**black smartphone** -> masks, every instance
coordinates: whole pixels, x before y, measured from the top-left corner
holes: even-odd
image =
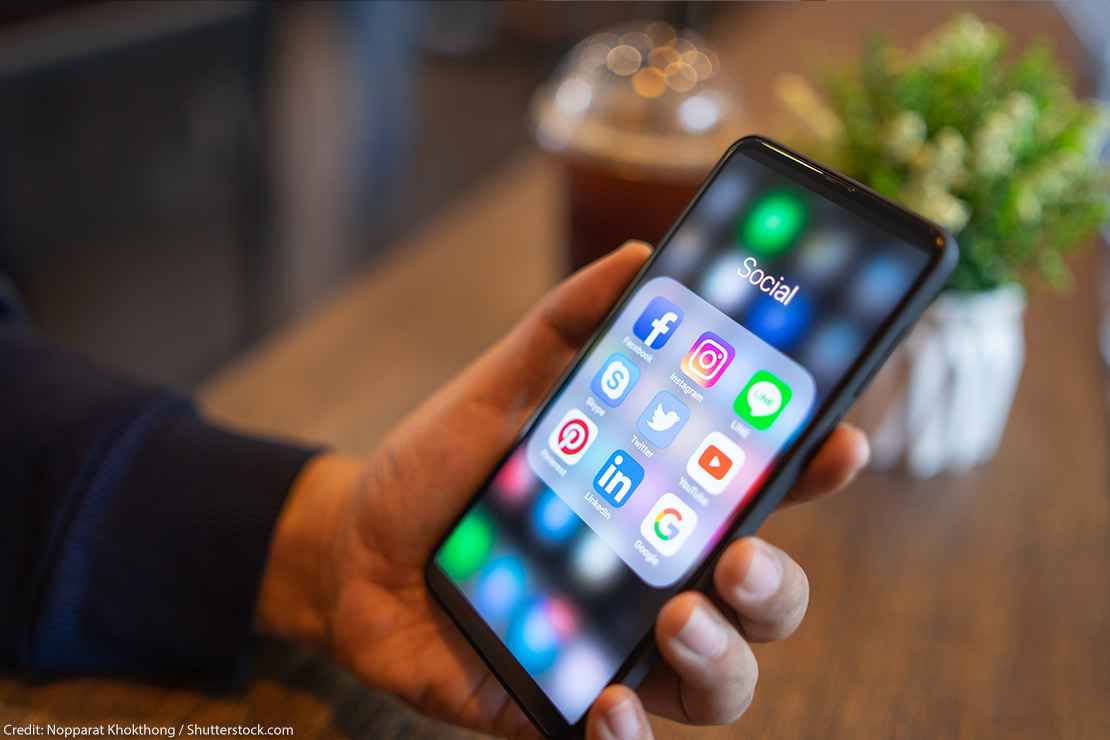
[[[613,682],[638,683],[654,656],[653,623],[664,602],[682,590],[707,586],[714,560],[732,537],[753,533],[782,499],[806,463],[905,332],[939,291],[957,261],[957,246],[940,228],[856,183],[768,139],[751,135],[729,149],[598,331],[436,549],[426,569],[427,585],[482,657],[543,733],[555,737],[581,734],[586,712],[603,688]]]

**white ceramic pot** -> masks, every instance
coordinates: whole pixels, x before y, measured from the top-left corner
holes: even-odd
[[[871,435],[873,465],[880,469],[902,469],[915,477],[926,478],[941,474],[959,474],[990,459],[997,449],[1005,427],[1024,362],[1023,315],[1027,297],[1018,285],[1007,285],[993,290],[975,293],[944,293],[937,299],[885,365],[858,404],[855,418]]]

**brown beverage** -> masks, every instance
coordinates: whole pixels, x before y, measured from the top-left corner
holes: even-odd
[[[659,22],[623,26],[586,38],[565,58],[558,73],[538,91],[532,102],[538,142],[554,156],[563,173],[569,231],[566,267],[570,271],[605,254],[632,237],[656,244],[696,191],[697,185],[737,134],[735,89],[723,79],[716,56],[700,37]]]
[[[674,173],[654,172],[590,160],[583,157],[568,157],[560,162],[564,169],[565,203],[569,227],[567,265],[568,271],[573,271],[607,253],[629,239],[638,239],[656,245],[695,193],[702,176],[676,177]]]

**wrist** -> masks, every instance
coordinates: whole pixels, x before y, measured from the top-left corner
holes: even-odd
[[[276,523],[260,588],[255,624],[261,632],[285,639],[323,646],[329,641],[330,625],[337,588],[336,549],[340,540],[340,526],[351,496],[355,492],[364,473],[364,463],[359,459],[332,453],[324,453],[310,460],[294,481],[284,507]]]

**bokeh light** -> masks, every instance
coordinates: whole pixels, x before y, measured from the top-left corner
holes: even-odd
[[[615,74],[622,76],[629,76],[635,73],[641,66],[642,58],[640,51],[633,46],[626,44],[621,44],[610,50],[607,56],[607,67]]]

